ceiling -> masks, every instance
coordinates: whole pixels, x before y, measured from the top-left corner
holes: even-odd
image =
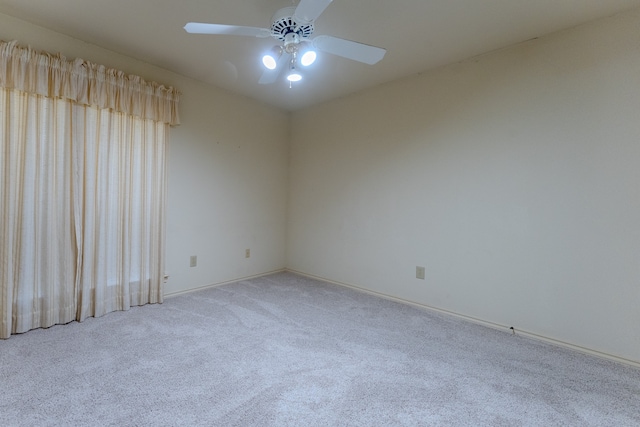
[[[314,35],[327,34],[388,49],[385,58],[375,65],[368,65],[323,53],[312,67],[305,70],[304,79],[290,87],[284,77],[271,85],[257,84],[263,70],[260,60],[262,52],[275,44],[275,40],[250,37],[188,34],[182,28],[191,21],[270,28],[272,16],[279,8],[298,4],[289,0],[0,0],[0,13],[10,15],[76,38],[289,111],[300,109],[370,87],[452,63],[615,13],[640,6],[639,0],[335,0],[316,21]]]

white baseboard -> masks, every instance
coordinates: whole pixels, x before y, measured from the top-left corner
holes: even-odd
[[[407,304],[428,310],[456,317],[468,321],[502,331],[508,333],[514,333],[518,335],[541,341],[554,345],[623,364],[636,368],[640,368],[640,362],[624,358],[610,354],[576,345],[523,330],[517,329],[510,326],[495,323],[449,311],[407,300],[357,286],[328,279],[323,277],[310,274],[291,269],[285,269],[285,271],[318,280],[344,287],[401,303]]]
[[[286,271],[286,269],[279,269],[254,275],[237,278],[225,281],[202,286],[181,291],[174,292],[168,293],[163,295],[164,298],[170,298],[202,290],[221,286],[242,281],[244,280],[248,280],[269,275]]]

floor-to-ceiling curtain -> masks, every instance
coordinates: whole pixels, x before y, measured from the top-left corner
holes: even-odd
[[[82,60],[68,61],[62,56],[36,52],[13,43],[0,42],[0,286],[0,339],[30,329],[79,320],[138,305],[161,302],[164,270],[164,232],[166,180],[166,152],[170,126],[177,124],[178,91]]]

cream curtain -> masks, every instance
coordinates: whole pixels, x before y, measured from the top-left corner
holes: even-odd
[[[2,141],[0,168],[0,339],[15,333],[126,309],[133,305],[162,302],[166,176],[165,156],[170,125],[178,124],[177,105],[179,95],[177,91],[80,60],[69,62],[62,57],[41,53],[9,43],[0,42],[0,137]]]
[[[154,82],[147,82],[138,76],[126,75],[121,71],[111,69],[80,59],[68,62],[64,56],[38,52],[26,47],[19,47],[16,41],[0,43],[0,85],[5,88],[18,90],[51,98],[64,98],[85,105],[91,105],[133,115],[141,118],[164,122],[173,125],[179,124],[178,105],[179,92],[172,88],[167,88]]]

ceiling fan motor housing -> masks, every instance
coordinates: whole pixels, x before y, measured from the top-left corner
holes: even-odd
[[[303,22],[297,22],[294,16],[294,13],[297,7],[287,7],[281,9],[275,13],[272,19],[271,31],[273,37],[286,43],[287,42],[292,43],[291,40],[296,39],[294,43],[298,43],[302,39],[310,37],[314,30],[313,23]],[[287,38],[287,34],[295,34],[296,36],[290,36]]]

